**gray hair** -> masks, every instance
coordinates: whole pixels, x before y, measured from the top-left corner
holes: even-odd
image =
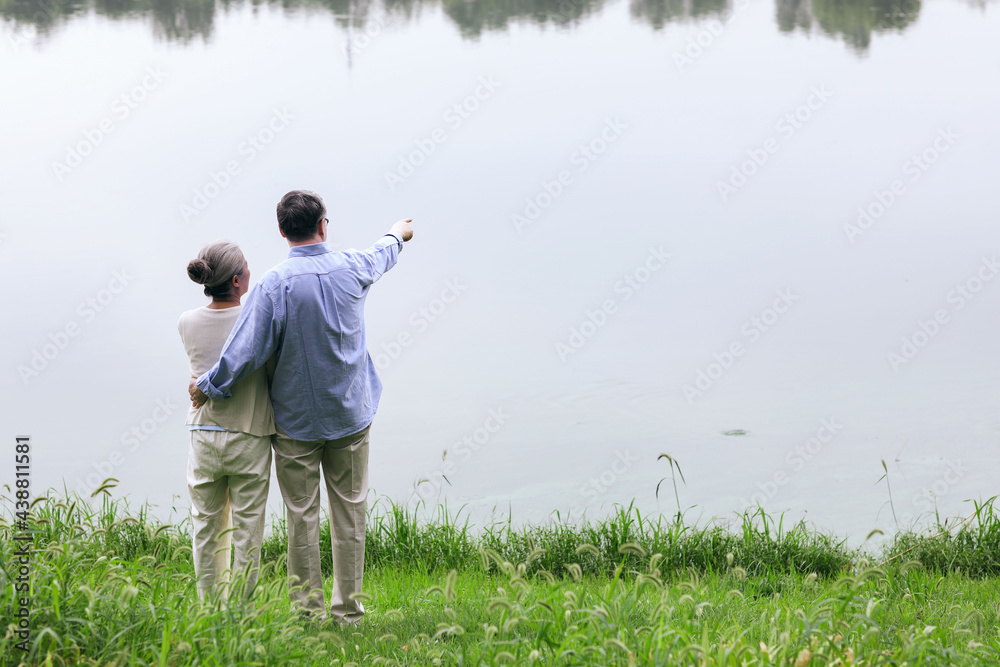
[[[205,286],[204,291],[205,295],[215,298],[224,299],[231,296],[231,282],[234,275],[243,275],[245,263],[244,255],[237,244],[227,241],[218,241],[203,247],[198,253],[198,257],[188,263],[187,272],[192,281]]]

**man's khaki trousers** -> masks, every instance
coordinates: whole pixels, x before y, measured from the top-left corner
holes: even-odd
[[[328,492],[334,578],[329,612],[341,622],[358,622],[365,613],[362,601],[351,599],[352,593],[361,593],[364,571],[368,477],[369,426],[355,434],[334,440],[307,442],[294,440],[279,432],[273,440],[276,474],[287,511],[288,549],[287,563],[292,603],[322,619],[326,614],[321,567],[319,530],[320,520],[320,468]]]

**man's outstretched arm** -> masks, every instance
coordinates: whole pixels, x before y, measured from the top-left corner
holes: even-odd
[[[284,315],[283,310],[261,286],[257,284],[246,297],[246,302],[222,351],[219,361],[208,371],[199,378],[190,380],[189,391],[194,406],[201,406],[209,399],[217,400],[230,398],[232,385],[264,365],[276,349],[282,335]]]
[[[402,247],[402,243],[410,240],[414,234],[411,225],[412,219],[407,218],[394,223],[388,232],[365,251],[347,251],[347,255],[352,258],[359,271],[362,284],[369,285],[377,281],[383,274],[394,266],[398,258],[398,254]]]

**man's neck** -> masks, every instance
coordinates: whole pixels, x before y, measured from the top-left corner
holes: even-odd
[[[299,241],[294,241],[288,240],[289,247],[293,247],[316,244],[325,242],[325,239],[317,236],[310,239]]]

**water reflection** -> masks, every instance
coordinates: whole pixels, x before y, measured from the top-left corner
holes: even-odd
[[[726,0],[631,0],[630,7],[630,12],[633,17],[650,25],[657,30],[661,29],[668,23],[691,18],[700,18],[712,16],[721,16],[730,9],[730,3]]]
[[[86,13],[90,7],[89,2],[78,0],[61,0],[57,2],[53,0],[0,0],[0,12],[5,22],[13,23],[17,30],[23,32],[30,29],[41,37],[48,35],[55,28],[66,22],[71,17]]]
[[[148,0],[150,5],[149,11],[156,36],[163,39],[185,43],[197,37],[207,40],[212,34],[215,11],[215,0]],[[120,2],[127,3],[129,0],[94,0],[99,3],[109,2],[115,4]]]
[[[77,16],[83,16],[91,12],[111,20],[134,20],[151,19],[157,38],[186,44],[196,38],[207,40],[211,36],[216,9],[215,0],[0,0],[0,14],[7,23],[13,24],[16,39],[31,34],[41,41],[51,35],[53,31]],[[227,3],[219,3],[224,10]]]
[[[605,7],[605,0],[383,0],[375,6],[376,0],[193,0],[0,0],[0,16],[23,35],[31,32],[43,38],[71,18],[91,12],[115,20],[151,19],[157,38],[183,43],[198,39],[207,41],[211,37],[216,12],[243,7],[248,1],[255,7],[265,5],[279,7],[289,13],[304,10],[325,12],[341,25],[360,28],[374,16],[391,16],[404,19],[416,16],[423,7],[432,8],[440,1],[445,14],[457,25],[464,37],[473,39],[485,32],[506,30],[512,23],[524,22],[568,28]],[[905,29],[917,20],[922,0],[777,0],[776,19],[781,32],[817,32],[842,40],[859,53],[864,53],[870,45],[873,33]],[[711,17],[725,17],[731,8],[731,0],[630,0],[630,14],[656,31],[673,22]]]
[[[445,12],[459,27],[463,36],[473,38],[488,30],[504,30],[513,22],[527,21],[540,25],[551,25],[563,27],[570,27],[601,9],[605,4],[603,0],[442,0]]]
[[[864,53],[869,48],[873,32],[902,31],[917,20],[921,6],[921,0],[777,0],[777,20],[780,31],[788,33],[798,30],[810,33],[817,28],[827,35],[841,39],[859,53]]]

